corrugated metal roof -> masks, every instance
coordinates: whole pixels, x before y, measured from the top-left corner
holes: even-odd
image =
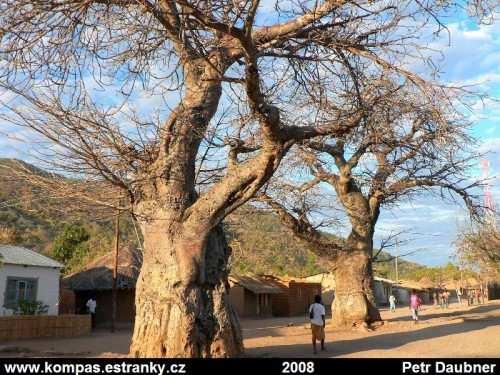
[[[378,281],[383,282],[390,284],[395,284],[397,283],[393,280],[380,277],[376,276],[374,276],[374,281]]]
[[[23,265],[32,266],[47,267],[56,268],[60,268],[64,267],[62,264],[52,259],[29,249],[23,247],[8,245],[4,245],[0,244],[0,262],[7,264]]]

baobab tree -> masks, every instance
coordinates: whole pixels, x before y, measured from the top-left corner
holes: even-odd
[[[36,2],[25,0],[8,0],[0,5],[0,86],[5,90],[3,120],[35,131],[42,158],[57,170],[97,188],[99,195],[90,188],[75,190],[77,185],[67,181],[55,189],[58,194],[68,194],[82,200],[133,212],[143,236],[143,264],[136,288],[136,316],[130,352],[134,356],[166,356],[207,357],[234,356],[243,350],[237,317],[228,302],[227,261],[230,254],[220,224],[224,217],[250,199],[272,175],[293,143],[321,135],[339,136],[348,132],[377,98],[371,95],[364,110],[348,111],[334,122],[302,113],[288,112],[306,92],[321,92],[322,80],[328,71],[330,87],[333,81],[342,82],[342,74],[336,75],[347,53],[371,62],[374,70],[392,71],[424,89],[425,81],[405,69],[405,56],[416,49],[418,29],[439,19],[435,15],[449,5],[442,2],[398,1],[320,1],[308,4],[297,0],[271,7],[259,1],[67,0]]]
[[[372,265],[375,228],[382,208],[392,206],[423,193],[436,194],[444,198],[460,199],[474,216],[482,210],[476,196],[479,182],[469,180],[468,170],[477,162],[477,156],[473,150],[473,140],[468,134],[468,121],[448,102],[427,100],[403,84],[399,85],[383,78],[375,80],[364,79],[364,86],[375,86],[388,92],[356,129],[343,138],[334,139],[327,137],[304,142],[296,152],[295,157],[309,171],[310,177],[308,181],[301,177],[298,183],[284,177],[270,185],[269,189],[260,194],[259,199],[272,207],[287,227],[315,253],[330,260],[334,268],[336,287],[336,296],[332,308],[333,314],[332,323],[337,326],[364,325],[381,319],[374,298]],[[313,199],[307,197],[308,191],[322,185],[328,187],[348,218],[350,229],[347,237],[331,238],[318,230],[317,206],[326,196],[316,192]],[[360,92],[365,88],[358,86]]]
[[[478,225],[467,230],[462,230],[459,234],[456,242],[457,254],[461,263],[469,265],[474,269],[479,270],[483,279],[497,280],[500,273],[500,238],[497,227],[488,222],[488,225]]]

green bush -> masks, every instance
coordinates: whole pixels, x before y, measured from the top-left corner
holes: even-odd
[[[47,314],[49,306],[45,304],[41,301],[36,301],[20,300],[18,305],[14,311],[14,314],[19,315],[42,315]]]
[[[90,239],[90,235],[84,226],[78,223],[65,224],[62,232],[55,238],[51,252],[54,258],[67,265],[71,259],[83,257],[88,251],[87,241]]]

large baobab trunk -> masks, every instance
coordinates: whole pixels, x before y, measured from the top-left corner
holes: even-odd
[[[365,325],[381,319],[379,312],[376,306],[374,291],[372,261],[374,228],[378,214],[378,207],[375,201],[371,202],[365,198],[361,191],[348,175],[341,178],[342,184],[338,184],[336,188],[339,198],[346,210],[352,227],[351,232],[347,239],[343,251],[339,251],[336,263],[335,282],[335,297],[332,309],[332,326],[348,327]]]
[[[141,357],[233,357],[243,352],[243,346],[238,319],[229,302],[227,275],[228,277],[227,263],[230,252],[222,229],[218,227],[210,232],[205,241],[202,233],[186,233],[166,223],[151,223],[145,225],[144,259],[136,290],[136,319],[130,352],[130,356]]]
[[[332,325],[336,327],[346,327],[359,326],[382,319],[376,306],[373,285],[373,276],[371,260],[371,245],[358,241],[350,246],[344,251],[340,252],[337,258],[335,276],[335,297],[332,308]]]
[[[192,61],[185,66],[186,93],[183,100],[162,130],[162,140],[157,163],[145,172],[144,184],[134,210],[140,222],[144,240],[143,249],[143,263],[136,287],[136,316],[130,354],[136,357],[227,357],[239,355],[243,350],[241,334],[237,317],[229,302],[227,265],[230,252],[221,227],[212,228],[210,207],[203,211],[186,213],[191,204],[196,201],[195,184],[195,160],[201,139],[206,127],[216,110],[221,93],[220,72],[225,69],[215,60],[208,65],[205,60]]]

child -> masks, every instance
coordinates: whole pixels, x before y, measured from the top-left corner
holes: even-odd
[[[416,290],[412,290],[410,297],[410,309],[412,314],[412,318],[415,324],[417,324],[418,320],[418,310],[421,304],[421,300],[418,295],[417,296]]]

